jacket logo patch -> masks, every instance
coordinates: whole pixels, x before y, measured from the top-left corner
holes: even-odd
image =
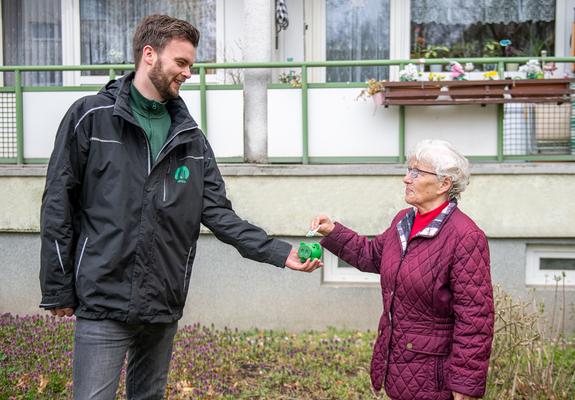
[[[174,179],[175,179],[177,183],[187,183],[190,173],[188,167],[184,165],[177,168],[174,175]]]

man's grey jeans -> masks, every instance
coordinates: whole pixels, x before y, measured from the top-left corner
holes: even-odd
[[[73,399],[78,400],[111,400],[115,399],[122,367],[127,353],[128,361],[126,384],[127,398],[135,400],[162,399],[164,396],[172,350],[173,339],[177,329],[177,322],[165,324],[131,324],[110,320],[92,320],[77,318],[76,323],[74,346],[73,373]]]

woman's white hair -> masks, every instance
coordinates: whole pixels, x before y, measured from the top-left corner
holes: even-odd
[[[460,199],[460,195],[466,188],[469,182],[470,173],[469,170],[469,161],[448,142],[440,140],[424,140],[417,143],[410,153],[407,158],[408,164],[412,164],[415,162],[419,162],[431,165],[439,178],[446,177],[450,178],[452,185],[448,193],[450,200],[454,198]]]

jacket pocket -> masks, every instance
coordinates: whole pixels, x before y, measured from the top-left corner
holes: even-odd
[[[452,338],[449,336],[430,336],[406,333],[405,336],[405,349],[411,352],[435,356],[443,356],[448,355],[451,351]]]
[[[425,376],[425,384],[422,388],[422,390],[439,392],[444,390],[444,363],[451,351],[452,340],[451,336],[432,336],[413,334],[405,334],[405,348],[406,354],[411,354],[413,357],[413,361],[419,363],[419,373]]]

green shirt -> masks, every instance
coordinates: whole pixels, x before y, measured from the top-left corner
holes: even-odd
[[[136,89],[135,85],[131,84],[130,96],[132,113],[139,124],[144,130],[148,138],[153,159],[155,160],[165,142],[167,134],[171,125],[171,118],[166,107],[166,103],[161,103],[154,100],[150,100],[146,98]]]

